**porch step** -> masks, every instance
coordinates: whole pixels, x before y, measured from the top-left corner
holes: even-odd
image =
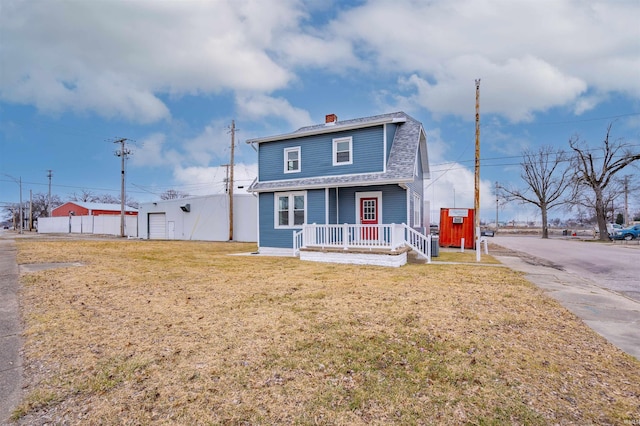
[[[412,264],[426,264],[427,260],[423,257],[418,254],[415,250],[411,250],[407,255],[407,263]]]

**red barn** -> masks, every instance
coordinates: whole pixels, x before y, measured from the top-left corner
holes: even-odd
[[[68,202],[52,210],[52,217],[63,217],[72,215],[77,216],[88,216],[111,215],[121,215],[121,205],[119,204],[96,203],[86,202],[74,202]],[[138,212],[137,209],[125,206],[125,215],[132,216],[137,216]]]

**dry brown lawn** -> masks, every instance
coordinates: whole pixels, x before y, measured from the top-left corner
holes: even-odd
[[[18,241],[18,263],[81,262],[86,265],[21,275],[24,330],[25,398],[13,416],[18,424],[85,424],[118,425],[172,424],[299,424],[452,424],[489,425],[512,424],[638,424],[640,420],[640,363],[611,345],[517,273],[498,266],[412,264],[399,268],[304,263],[294,258],[228,255],[255,250],[252,244],[130,241]],[[455,261],[456,253],[446,253],[445,258]]]

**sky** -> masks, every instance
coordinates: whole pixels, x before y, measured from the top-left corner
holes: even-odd
[[[235,121],[235,186],[247,188],[257,175],[257,154],[245,140],[290,132],[303,126],[322,123],[326,114],[335,113],[340,121],[402,110],[422,123],[427,135],[431,177],[426,190],[435,222],[441,207],[473,207],[474,181],[476,79],[480,79],[480,133],[481,219],[498,220],[539,220],[536,209],[514,203],[496,206],[495,184],[523,187],[519,165],[523,151],[546,146],[567,150],[569,138],[576,136],[593,146],[600,145],[611,122],[613,138],[640,145],[640,0],[353,0],[93,0],[1,0],[0,5],[0,206],[18,201],[21,180],[24,200],[32,193],[48,193],[50,169],[52,193],[65,200],[84,191],[120,196],[121,168],[117,139],[127,138],[126,182],[127,196],[141,203],[156,200],[169,189],[195,195],[225,192],[226,166],[230,162],[231,122]],[[634,192],[629,199],[631,210],[640,210],[640,198]],[[623,171],[640,184],[639,167]],[[550,213],[550,218],[564,215],[560,210]]]

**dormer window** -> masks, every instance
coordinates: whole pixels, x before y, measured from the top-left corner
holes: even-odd
[[[291,148],[286,148],[284,151],[284,173],[291,173],[300,172],[300,147],[293,147]]]
[[[345,165],[352,164],[353,160],[352,145],[352,137],[347,137],[345,138],[341,138],[333,139],[333,165]]]

